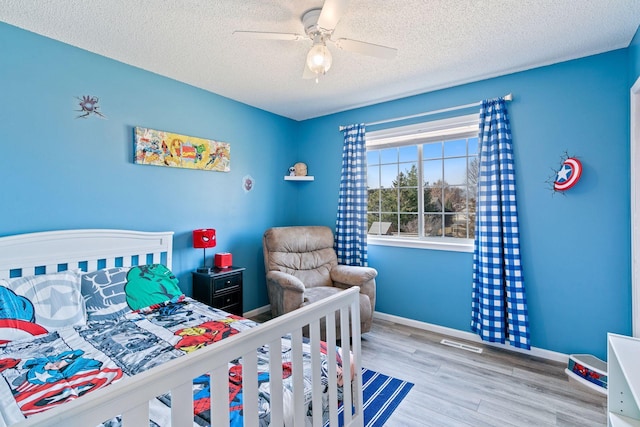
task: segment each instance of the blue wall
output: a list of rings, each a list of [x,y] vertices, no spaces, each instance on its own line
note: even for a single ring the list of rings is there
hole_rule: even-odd
[[[191,272],[202,263],[202,251],[191,248],[191,229],[211,226],[217,229],[218,246],[208,251],[209,261],[214,252],[231,251],[235,264],[247,267],[244,309],[248,310],[267,304],[261,245],[262,232],[269,226],[294,222],[294,215],[287,201],[295,196],[295,189],[282,180],[286,170],[296,160],[291,148],[298,123],[199,89],[0,23],[0,124],[3,154],[0,158],[0,235],[68,228],[118,228],[154,231],[175,230],[173,268],[186,292],[191,292]],[[231,172],[227,173],[135,165],[132,161],[134,125],[224,141],[231,144]],[[84,95],[97,96],[106,120],[96,117],[77,119],[78,99]],[[244,193],[241,178],[250,174],[256,182],[253,191]]]
[[[629,99],[630,75],[640,75],[637,41],[631,48],[300,122],[289,120],[145,71],[0,23],[0,119],[5,155],[0,158],[0,177],[5,184],[0,194],[0,235],[66,228],[119,228],[175,231],[174,269],[187,293],[191,291],[190,272],[201,263],[201,252],[191,248],[191,229],[214,226],[218,231],[218,247],[213,251],[232,251],[235,264],[247,267],[245,311],[267,304],[261,244],[263,230],[277,224],[335,224],[342,140],[338,125],[373,121],[453,106],[514,92],[515,100],[509,104],[515,148],[524,268],[530,314],[532,346],[565,353],[590,353],[602,358],[606,357],[606,332],[631,333],[629,154]],[[379,270],[377,311],[466,331],[470,321],[471,254],[428,250],[369,246],[370,264]],[[134,165],[132,161],[132,130],[135,125],[221,140],[231,143],[231,173],[221,173]],[[564,195],[554,195],[546,182],[566,151],[582,160],[585,169],[581,183]],[[105,118],[76,119],[77,98],[83,95],[98,96]],[[294,161],[306,161],[315,182],[284,182],[282,176]],[[242,177],[249,174],[255,179],[255,189],[247,194],[241,189]]]
[[[317,179],[299,194],[300,222],[334,225],[337,205],[342,137],[337,126],[357,122],[369,122],[471,103],[478,100],[514,93],[514,101],[509,104],[514,144],[524,272],[529,306],[532,346],[565,353],[590,353],[606,359],[606,332],[631,333],[629,133],[629,91],[627,49],[586,58],[314,119],[301,123],[301,151]],[[369,246],[370,265],[379,269],[377,311],[469,332],[472,254],[418,249]],[[581,159],[584,169],[582,180],[564,195],[554,193],[545,181],[554,174],[565,151]]]
[[[630,84],[633,85],[640,74],[640,26],[636,32],[628,48],[629,53],[630,57]]]

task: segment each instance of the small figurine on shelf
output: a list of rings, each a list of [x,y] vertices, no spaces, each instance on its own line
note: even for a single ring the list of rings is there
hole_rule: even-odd
[[[290,167],[289,168],[289,176],[294,176],[296,175],[295,168],[294,166]]]
[[[299,162],[294,165],[295,176],[307,176],[307,166],[305,163]]]

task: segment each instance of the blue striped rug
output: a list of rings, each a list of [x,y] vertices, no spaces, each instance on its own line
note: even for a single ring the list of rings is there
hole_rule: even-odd
[[[363,403],[364,423],[365,427],[376,427],[383,426],[386,421],[415,384],[369,370],[362,367],[363,389]],[[343,408],[340,404],[339,411],[339,427],[343,426],[343,420],[342,416]],[[329,425],[327,421],[325,427]]]

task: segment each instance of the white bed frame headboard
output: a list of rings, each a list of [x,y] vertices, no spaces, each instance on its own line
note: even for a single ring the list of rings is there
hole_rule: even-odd
[[[102,267],[106,268],[118,265],[125,267],[150,263],[162,263],[171,269],[172,265],[172,256],[173,232],[146,232],[126,230],[100,229],[78,229],[76,230],[48,231],[0,237],[0,279],[5,278],[57,272],[63,270],[81,268],[86,271],[94,271]]]

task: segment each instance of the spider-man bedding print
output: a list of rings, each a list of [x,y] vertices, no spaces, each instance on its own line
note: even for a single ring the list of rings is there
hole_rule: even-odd
[[[230,426],[243,426],[243,420],[242,365],[235,365],[230,368],[229,373],[229,384]],[[210,417],[210,387],[209,374],[202,375],[194,380],[194,414],[198,416],[202,419],[204,425],[209,425]],[[269,380],[269,372],[259,372],[258,377],[258,384],[259,388],[264,384],[268,384]],[[286,380],[291,376],[291,363],[283,363],[283,379]],[[261,425],[269,425],[269,418],[266,412],[261,415]],[[263,407],[265,403],[269,405],[264,395],[261,394],[259,407]]]
[[[96,390],[127,376],[131,376],[211,344],[255,326],[255,322],[207,306],[187,297],[186,300],[158,307],[154,311],[142,313],[132,312],[120,319],[88,322],[86,326],[66,329],[27,339],[19,339],[0,345],[0,425],[10,425],[32,415]],[[258,349],[260,426],[265,426],[270,424],[269,359],[268,346]],[[237,360],[229,369],[229,398],[231,425],[242,425],[243,410],[242,366]],[[194,406],[194,425],[210,425],[210,391],[208,374],[193,380]],[[282,342],[283,377],[285,408],[293,401],[291,370],[291,341],[285,337]],[[170,425],[170,395],[165,395],[150,403],[151,425]],[[304,351],[305,366],[304,370],[305,384],[311,384],[310,351],[308,345]],[[113,427],[120,425],[119,417],[105,421],[104,426]],[[326,346],[322,347],[322,372],[326,375]],[[305,391],[305,401],[310,405],[311,389]],[[20,316],[27,323],[28,313]]]

